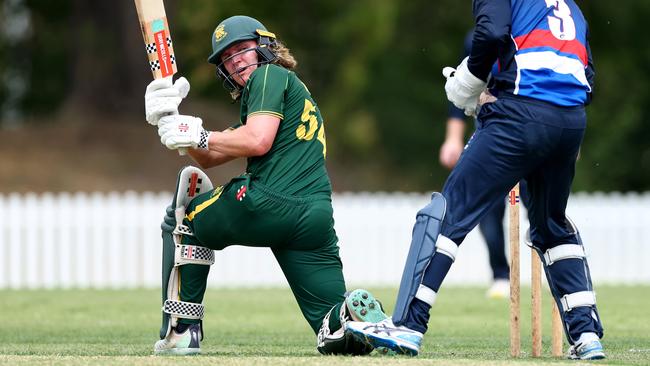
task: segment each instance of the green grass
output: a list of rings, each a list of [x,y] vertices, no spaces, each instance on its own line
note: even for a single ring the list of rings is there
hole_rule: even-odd
[[[0,364],[23,365],[45,364],[50,365],[263,365],[371,365],[384,364],[435,365],[458,364],[467,365],[542,364],[577,364],[571,361],[549,357],[550,331],[550,308],[548,295],[544,300],[544,358],[530,359],[530,317],[528,292],[522,292],[522,348],[524,356],[517,360],[509,358],[508,318],[508,300],[487,300],[483,288],[444,288],[434,308],[421,354],[418,358],[373,356],[352,358],[320,356],[315,349],[315,337],[303,319],[288,289],[235,289],[211,290],[206,294],[205,339],[202,344],[203,355],[195,357],[153,357],[152,346],[157,337],[160,319],[158,290],[67,290],[63,291],[23,290],[0,290]],[[650,287],[598,287],[597,291],[600,310],[606,332],[604,343],[609,359],[595,364],[630,365],[650,365]],[[392,289],[371,289],[392,310],[396,290]]]

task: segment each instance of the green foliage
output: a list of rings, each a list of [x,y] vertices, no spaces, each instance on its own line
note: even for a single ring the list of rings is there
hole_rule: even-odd
[[[622,5],[606,2],[590,2],[585,7],[585,15],[590,22],[591,44],[596,70],[596,85],[594,102],[588,109],[589,122],[580,160],[577,165],[576,188],[585,190],[622,191],[644,191],[650,189],[650,145],[647,139],[650,134],[647,109],[650,101],[650,84],[647,79],[647,68],[650,63],[650,49],[640,46],[647,43],[644,29],[650,7],[650,1],[630,1]]]
[[[65,100],[67,89],[66,84],[70,79],[70,61],[69,54],[75,34],[88,34],[81,31],[93,29],[88,27],[84,28],[77,18],[73,23],[72,6],[68,1],[55,2],[43,1],[27,1],[31,12],[31,19],[33,30],[28,44],[21,46],[30,58],[24,61],[31,70],[31,88],[24,104],[25,109],[33,113],[47,113],[58,107]]]

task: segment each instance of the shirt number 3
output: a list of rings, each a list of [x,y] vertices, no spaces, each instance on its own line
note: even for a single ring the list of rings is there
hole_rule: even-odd
[[[308,141],[312,140],[317,131],[317,140],[323,145],[323,155],[326,156],[326,141],[325,137],[324,124],[321,124],[320,128],[318,128],[318,120],[316,114],[316,108],[309,99],[305,99],[305,103],[301,118],[301,123],[296,130],[296,137],[300,140],[304,140]]]
[[[548,17],[548,22],[551,33],[558,39],[565,41],[570,41],[575,39],[576,35],[576,30],[575,23],[571,15],[571,11],[565,0],[545,0],[547,8],[553,8],[553,15]]]

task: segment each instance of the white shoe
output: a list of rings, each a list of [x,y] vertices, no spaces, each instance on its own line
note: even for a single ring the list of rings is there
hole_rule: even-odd
[[[404,354],[412,356],[416,356],[419,352],[423,336],[423,334],[403,326],[398,326],[394,325],[390,317],[378,323],[360,322],[348,322],[346,325],[346,330],[352,333],[357,339],[370,345],[376,348],[385,348],[393,351],[399,354]]]
[[[200,343],[201,333],[200,324],[192,324],[182,333],[178,333],[173,328],[165,338],[156,342],[154,346],[154,355],[191,355],[200,353]]]
[[[502,299],[510,297],[510,284],[509,280],[503,279],[496,279],[486,293],[486,297],[493,299]]]
[[[568,358],[571,359],[590,360],[603,359],[606,357],[600,340],[596,333],[591,332],[581,333],[581,336],[575,344],[568,349]]]
[[[567,357],[570,359],[578,360],[591,360],[604,359],[606,356],[603,349],[601,342],[598,340],[594,340],[582,343],[574,345],[569,348],[568,355]]]

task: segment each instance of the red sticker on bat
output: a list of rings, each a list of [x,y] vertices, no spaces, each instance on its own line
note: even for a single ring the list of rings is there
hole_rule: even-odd
[[[515,190],[511,190],[509,195],[509,199],[510,205],[514,205],[517,203],[519,203],[519,196],[517,195],[516,194]]]
[[[198,174],[196,173],[192,173],[190,179],[190,186],[188,190],[188,196],[193,198],[197,190],[198,176]]]
[[[158,57],[160,64],[160,68],[162,77],[166,77],[171,75],[174,73],[171,60],[166,34],[164,30],[154,33],[154,38],[155,40]]]

